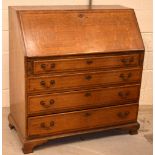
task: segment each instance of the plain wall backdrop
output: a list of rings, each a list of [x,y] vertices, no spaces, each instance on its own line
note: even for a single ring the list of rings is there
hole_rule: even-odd
[[[122,5],[127,7],[134,8],[138,21],[145,46],[146,53],[145,54],[144,65],[144,69],[142,79],[142,83],[140,99],[140,105],[152,105],[152,77],[153,53],[152,55],[153,50],[152,39],[153,25],[152,21],[153,11],[153,4],[152,0],[100,0],[93,0],[93,5]],[[3,45],[2,49],[3,51],[2,55],[3,59],[3,69],[2,73],[3,81],[3,88],[2,92],[3,102],[3,107],[8,107],[9,105],[9,48],[8,27],[8,6],[15,6],[20,5],[24,6],[29,5],[33,6],[38,5],[88,5],[88,0],[3,0],[2,13],[2,18],[3,22],[2,29],[3,40],[2,45]]]

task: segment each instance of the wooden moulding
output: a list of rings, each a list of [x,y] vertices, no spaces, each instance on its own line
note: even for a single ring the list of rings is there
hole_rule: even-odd
[[[113,130],[123,131],[127,132],[132,135],[137,134],[138,134],[138,130],[140,126],[141,125],[137,122],[133,122],[135,123],[130,123],[122,125],[113,126],[109,127],[90,130],[88,131],[84,131],[76,132],[76,134],[75,133],[63,134],[55,136],[50,136],[41,138],[29,139],[24,139],[20,134],[19,136],[23,146],[22,149],[24,154],[32,153],[34,148],[49,141],[50,140],[52,140],[60,138],[67,137],[75,135],[81,135],[89,133],[102,132],[102,131]],[[18,134],[21,133],[18,131],[19,129],[12,117],[10,113],[8,118],[9,122],[9,127],[12,129],[16,129]]]

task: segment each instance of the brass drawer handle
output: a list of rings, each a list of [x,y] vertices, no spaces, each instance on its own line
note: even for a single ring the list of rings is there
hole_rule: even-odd
[[[53,63],[50,65],[52,70],[53,69],[54,69],[56,65],[54,64],[56,63]]]
[[[86,92],[85,95],[87,97],[91,96],[92,95],[91,92]]]
[[[93,61],[92,60],[88,60],[85,62],[89,65],[93,63]]]
[[[121,92],[123,91],[119,92],[118,94],[121,98],[125,99],[129,96],[130,92],[129,91],[125,92]]]
[[[51,85],[55,85],[55,80],[51,80],[50,83]]]
[[[116,115],[121,118],[122,118],[122,119],[127,117],[128,116],[130,112],[128,111],[124,112],[120,112]]]
[[[41,128],[47,130],[51,130],[54,126],[55,122],[54,124],[54,121],[52,121],[48,124],[50,125],[48,125],[44,122],[43,121],[40,125]]]
[[[85,79],[87,80],[91,80],[92,78],[92,76],[90,75],[86,75]]]
[[[45,101],[40,101],[40,106],[41,104],[44,108],[48,108],[52,106],[50,105],[52,105],[56,102],[52,99],[48,102],[50,103],[46,103]]]
[[[41,64],[41,68],[44,69],[46,68],[46,64]]]
[[[46,64],[41,64],[41,68],[46,71],[49,71],[51,70],[48,70]],[[54,64],[56,63],[52,63],[51,65],[50,63],[50,69],[54,69],[56,65]]]
[[[46,82],[45,81],[41,81],[40,84],[41,86],[45,86],[46,84]]]
[[[42,87],[49,88],[54,85],[55,85],[55,80],[51,80],[49,86],[47,85],[45,81],[41,81],[40,84]]]
[[[120,61],[126,66],[131,65],[134,61],[134,57],[129,57],[131,58],[125,58],[127,59],[124,58]]]
[[[132,75],[132,73],[128,73],[126,76],[124,73],[121,73],[120,76],[120,78],[124,81],[130,80],[129,79]]]

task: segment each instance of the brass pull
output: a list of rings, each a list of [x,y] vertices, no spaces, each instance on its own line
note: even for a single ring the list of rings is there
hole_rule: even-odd
[[[55,85],[55,80],[51,80],[50,83],[51,85]]]
[[[86,92],[85,95],[87,97],[91,96],[92,95],[91,92]]]
[[[46,71],[48,71],[50,71],[50,69],[52,69],[54,69],[56,65],[54,64],[56,63],[52,63],[51,65],[50,63],[50,68],[49,70],[48,70],[47,66],[45,65],[47,64],[41,64],[41,68]]]
[[[40,84],[42,86],[46,88],[50,88],[51,86],[55,85],[55,80],[51,80],[50,83],[50,84],[51,85],[47,86],[45,81],[41,81]]]
[[[120,78],[124,81],[130,80],[129,79],[132,75],[132,73],[128,73],[126,76],[123,72],[121,75],[120,73]]]
[[[116,115],[121,118],[122,118],[122,119],[127,117],[128,116],[130,112],[128,111],[124,112],[120,112]]]
[[[133,61],[134,63],[134,57],[132,57],[125,59],[124,57],[121,61],[124,65],[128,66],[129,64],[130,66]]]
[[[53,122],[55,121],[51,121],[48,126],[45,122],[42,122],[40,125],[40,127],[43,129],[48,130],[52,129],[55,123]]]
[[[54,69],[55,67],[55,63],[52,63],[51,65],[51,69]]]
[[[94,62],[92,60],[88,60],[86,61],[88,65],[92,64]]]
[[[55,101],[52,99],[48,102],[50,103],[46,103],[45,101],[40,101],[40,106],[41,104],[44,108],[48,108],[52,106],[50,105],[53,105]]]
[[[130,92],[128,91],[126,92],[119,92],[118,94],[121,98],[125,99],[129,96]]]
[[[46,68],[46,64],[41,64],[41,68],[44,69]]]
[[[85,115],[86,117],[91,116],[91,113],[90,112],[86,112]]]
[[[86,75],[85,79],[87,80],[91,80],[92,78],[92,76],[90,75]]]
[[[46,85],[45,81],[41,81],[40,84],[41,86],[45,86]]]

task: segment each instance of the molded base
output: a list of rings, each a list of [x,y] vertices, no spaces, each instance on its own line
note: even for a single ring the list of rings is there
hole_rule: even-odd
[[[41,138],[31,139],[25,139],[21,136],[17,127],[11,115],[9,113],[9,118],[8,116],[9,121],[9,125],[10,129],[16,128],[14,129],[16,129],[21,141],[23,145],[22,149],[24,153],[25,154],[32,153],[34,148],[49,141],[49,140],[65,137],[76,135],[80,135],[88,133],[99,132],[109,130],[119,130],[126,131],[130,134],[133,135],[138,133],[138,130],[140,126],[138,122],[134,123],[130,123],[128,124],[115,126],[111,127],[107,127],[103,128],[90,130],[86,131],[82,131],[74,133],[70,133],[61,135],[53,136],[49,137],[51,136]]]

